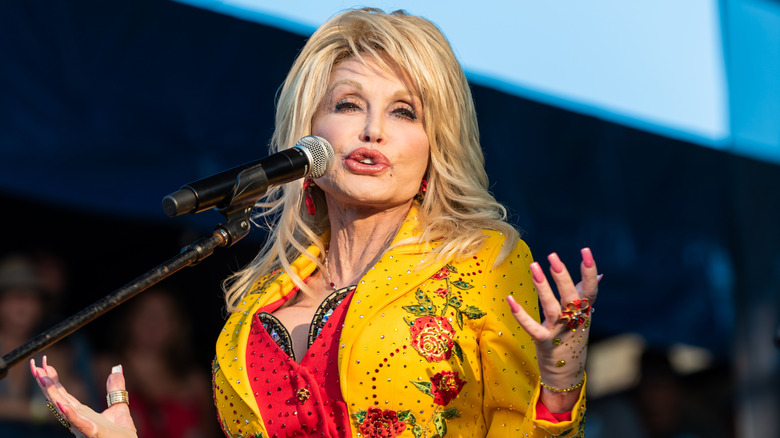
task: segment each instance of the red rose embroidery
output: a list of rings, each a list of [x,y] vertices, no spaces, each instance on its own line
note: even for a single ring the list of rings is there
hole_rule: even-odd
[[[412,345],[424,358],[430,362],[438,362],[450,358],[454,342],[453,338],[455,331],[445,317],[437,316],[423,316],[414,320],[414,324],[410,326],[411,338]]]
[[[360,425],[360,431],[366,438],[381,437],[394,437],[404,432],[406,428],[406,424],[398,419],[398,415],[396,411],[390,410],[384,410],[374,407],[368,407],[365,418]]]
[[[462,388],[467,382],[459,378],[458,372],[448,371],[442,371],[431,377],[431,393],[434,397],[434,402],[442,406],[446,405],[457,396]]]
[[[436,273],[431,277],[432,279],[439,280],[443,279],[448,276],[450,272],[449,268],[445,266],[445,267],[442,268]]]
[[[440,288],[435,291],[435,292],[438,296],[445,299],[448,293],[447,289],[443,288]]]

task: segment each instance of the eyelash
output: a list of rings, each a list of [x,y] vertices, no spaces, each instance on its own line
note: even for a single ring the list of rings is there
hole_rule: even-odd
[[[391,112],[394,116],[405,120],[414,121],[418,120],[417,112],[411,107],[404,103],[400,106],[394,108]],[[335,110],[338,112],[353,112],[361,109],[360,105],[348,100],[343,100],[335,103]]]
[[[336,103],[335,108],[337,112],[351,112],[359,110],[360,106],[350,101],[343,100]]]
[[[413,108],[409,108],[404,106],[397,108],[393,110],[393,114],[399,117],[412,121],[416,121],[418,118],[417,112]]]

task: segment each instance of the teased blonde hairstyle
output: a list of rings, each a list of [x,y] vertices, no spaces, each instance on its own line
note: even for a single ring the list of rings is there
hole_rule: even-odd
[[[458,258],[472,255],[481,248],[484,228],[502,231],[507,238],[498,261],[506,257],[518,239],[518,232],[506,222],[506,211],[489,192],[473,99],[465,76],[447,40],[438,28],[428,20],[398,11],[388,14],[372,8],[347,11],[329,20],[312,35],[294,63],[278,95],[275,129],[270,146],[271,153],[294,146],[295,141],[311,133],[311,126],[316,110],[326,93],[332,69],[345,59],[374,60],[387,69],[400,70],[422,101],[423,119],[430,146],[430,155],[427,173],[427,192],[420,206],[419,221],[424,231],[419,241],[439,241],[429,260]],[[291,274],[290,263],[298,255],[305,254],[321,266],[324,247],[319,235],[329,230],[326,204],[320,189],[314,188],[317,215],[313,217],[305,211],[303,181],[270,188],[266,196],[256,207],[270,234],[258,256],[247,266],[227,279],[225,285],[227,309],[233,311],[249,288],[265,274],[279,267]],[[320,257],[315,257],[306,251],[312,243],[320,248]],[[309,291],[302,279],[292,274],[293,281],[304,291]]]

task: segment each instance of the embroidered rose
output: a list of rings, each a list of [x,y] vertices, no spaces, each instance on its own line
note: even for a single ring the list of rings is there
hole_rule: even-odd
[[[450,271],[449,266],[445,266],[432,276],[431,279],[440,280],[445,278],[449,276]]]
[[[369,407],[365,413],[365,416],[360,423],[359,429],[362,435],[367,438],[380,437],[394,437],[400,434],[406,430],[406,424],[398,418],[398,412],[391,410],[384,410],[374,407]]]
[[[424,358],[430,362],[437,362],[449,359],[451,354],[454,343],[453,338],[455,331],[445,317],[439,316],[424,316],[415,319],[412,325],[410,325],[411,339],[411,344]]]
[[[435,291],[435,292],[438,296],[442,298],[446,298],[448,294],[448,290],[445,288],[440,288]]]
[[[458,372],[448,371],[441,371],[430,378],[431,384],[430,392],[434,397],[434,402],[442,406],[445,406],[457,396],[466,382],[459,378]]]
[[[427,381],[410,381],[418,390],[434,398],[434,402],[438,405],[432,418],[432,422],[436,430],[436,434],[432,436],[442,438],[447,435],[447,420],[461,416],[460,412],[455,408],[444,409],[444,407],[457,397],[463,387],[467,382],[459,378],[458,372],[450,371],[442,371],[437,373]],[[422,427],[414,426],[415,438],[419,438],[425,434]]]

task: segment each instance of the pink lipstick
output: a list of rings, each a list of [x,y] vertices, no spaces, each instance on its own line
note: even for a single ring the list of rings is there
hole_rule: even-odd
[[[353,173],[360,174],[375,174],[383,172],[391,167],[390,161],[378,150],[361,147],[348,154],[344,161],[345,167]]]

